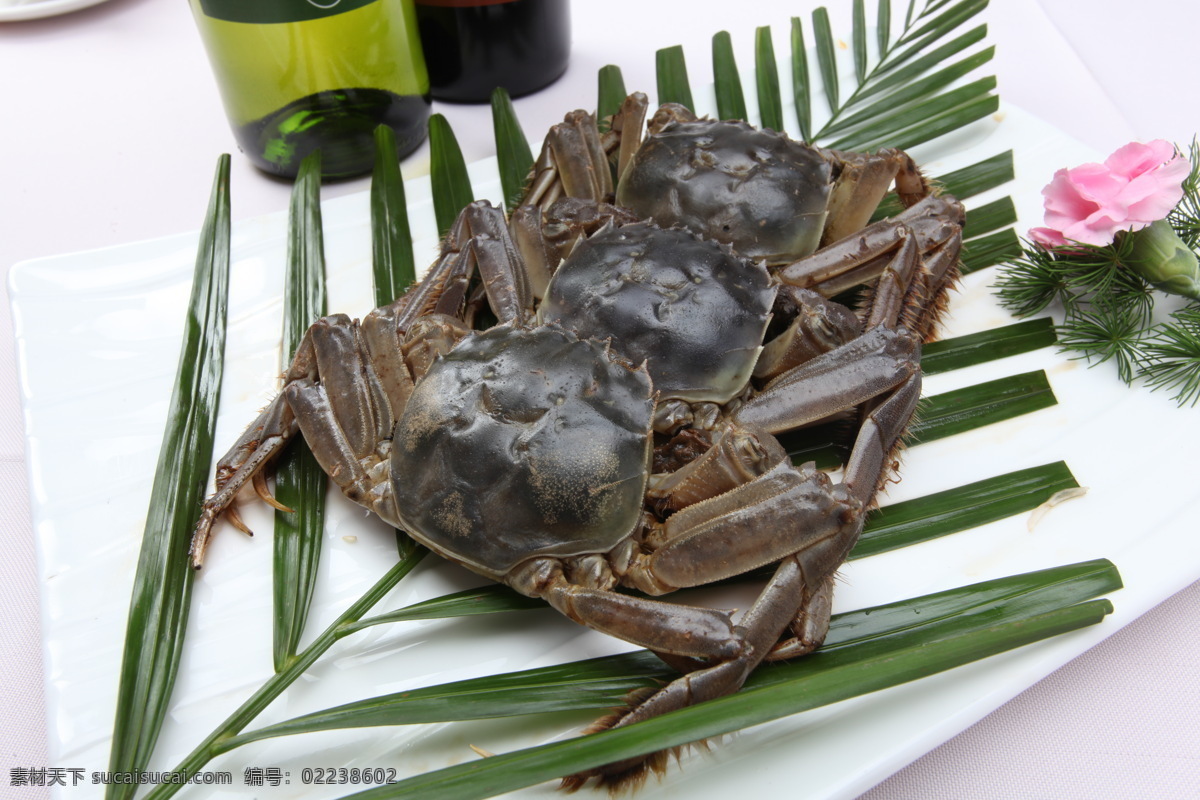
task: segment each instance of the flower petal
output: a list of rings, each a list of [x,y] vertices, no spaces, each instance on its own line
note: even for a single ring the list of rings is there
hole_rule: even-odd
[[[1045,227],[1038,227],[1029,229],[1029,238],[1036,243],[1046,248],[1052,248],[1066,245],[1067,241],[1060,231]]]
[[[1046,226],[1062,231],[1065,225],[1086,217],[1098,208],[1097,204],[1081,195],[1066,168],[1056,172],[1051,182],[1043,190]]]
[[[1128,218],[1148,223],[1165,218],[1183,197],[1182,184],[1191,170],[1190,163],[1179,155],[1168,162],[1133,179],[1122,193],[1124,203],[1128,207]]]
[[[1088,163],[1067,171],[1068,179],[1080,196],[1101,205],[1107,204],[1112,198],[1116,197],[1126,182],[1115,175],[1104,165]]]
[[[1112,172],[1130,180],[1170,160],[1176,152],[1174,145],[1161,138],[1147,143],[1132,142],[1121,147],[1106,159],[1105,164]]]

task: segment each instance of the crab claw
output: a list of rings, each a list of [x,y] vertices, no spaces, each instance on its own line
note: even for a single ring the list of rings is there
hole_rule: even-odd
[[[290,508],[279,501],[272,495],[267,485],[265,475],[260,472],[254,474],[252,481],[253,487],[257,496],[267,504],[276,509],[284,512],[293,513],[294,509]],[[240,526],[238,527],[248,533],[251,533]],[[233,516],[237,516],[234,512]]]

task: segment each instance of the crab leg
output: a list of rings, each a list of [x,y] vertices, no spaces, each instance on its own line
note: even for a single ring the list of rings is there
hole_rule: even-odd
[[[883,326],[871,329],[861,337],[778,376],[737,410],[732,417],[737,424],[775,433],[802,427],[892,391],[914,375],[919,375],[919,346],[912,335]]]
[[[829,151],[841,165],[841,170],[829,199],[827,223],[821,239],[822,245],[837,241],[865,227],[894,180],[898,196],[905,207],[910,207],[929,195],[929,186],[910,156],[902,151],[894,149],[883,149],[872,155],[837,151]]]
[[[627,711],[621,711],[597,724],[594,728],[622,727],[698,703],[728,695],[738,691],[751,673],[771,651],[772,647],[797,615],[799,607],[807,600],[804,569],[796,558],[782,559],[771,579],[733,631],[730,643],[737,644],[732,657],[720,658],[719,663],[690,672],[676,679]],[[665,753],[661,751],[609,764],[564,778],[563,787],[569,790],[577,789],[594,777],[604,784],[616,787],[639,778],[648,770],[660,771],[665,765]]]
[[[215,479],[216,491],[205,501],[191,541],[189,552],[194,567],[198,569],[202,564],[213,525],[221,514],[230,509],[231,520],[238,528],[251,535],[251,531],[241,524],[233,507],[238,493],[244,486],[257,479],[267,465],[288,445],[299,429],[293,412],[281,393],[267,406],[221,459],[217,462]],[[317,369],[316,356],[308,333],[297,348],[296,356],[285,374],[285,380],[298,379],[315,373]]]
[[[533,205],[546,209],[563,196],[602,202],[611,200],[614,189],[610,156],[615,158],[617,175],[621,173],[641,142],[642,130],[649,102],[643,93],[637,92],[626,97],[617,113],[612,117],[610,130],[601,136],[595,117],[582,110],[575,110],[565,115],[563,122],[552,126],[532,170],[528,185],[520,205]]]
[[[644,93],[636,92],[626,97],[616,115],[612,118],[611,133],[619,137],[619,144],[617,164],[617,176],[622,175],[631,158],[642,142],[642,132],[648,108],[648,99]]]
[[[639,555],[626,573],[626,582],[650,594],[661,594],[732,577],[800,552],[808,573],[820,578],[832,573],[843,559],[849,547],[845,542],[847,528],[852,528],[864,504],[810,465],[796,469],[786,459],[761,475],[729,491],[680,510],[664,522],[663,543],[648,554]],[[712,559],[712,552],[722,552],[721,559]]]
[[[849,308],[826,298],[812,290],[783,285],[778,291],[773,314],[782,319],[792,318],[792,322],[783,332],[766,343],[755,365],[753,377],[757,379],[768,379],[846,343],[857,337],[861,331],[861,325],[856,315]]]
[[[874,279],[886,268],[893,256],[893,252],[912,236],[912,232],[902,220],[890,219],[874,223],[860,231],[775,272],[782,282],[795,287],[812,289],[827,297],[832,297],[846,290]]]
[[[538,595],[561,613],[578,623],[654,651],[694,657],[730,659],[737,656],[742,648],[728,612],[686,606],[570,584],[560,573],[547,585],[539,590]]]
[[[660,511],[675,511],[726,492],[746,483],[787,459],[787,453],[774,437],[762,435],[731,425],[725,429],[713,445],[701,455],[674,472],[653,476],[647,498],[656,503]]]
[[[609,199],[613,192],[611,169],[593,116],[582,110],[568,112],[563,122],[553,126],[548,133],[541,152],[534,166],[530,185],[521,201],[522,205],[531,204],[547,208],[562,195],[601,201]]]
[[[301,431],[322,468],[350,499],[372,508],[388,519],[394,519],[395,513],[385,516],[386,502],[378,508],[367,495],[370,485],[367,472],[387,460],[394,421],[403,406],[394,407],[372,365],[372,355],[359,325],[343,315],[319,320],[309,331],[318,357],[319,380],[307,376],[287,383],[283,393],[289,406],[295,411]]]

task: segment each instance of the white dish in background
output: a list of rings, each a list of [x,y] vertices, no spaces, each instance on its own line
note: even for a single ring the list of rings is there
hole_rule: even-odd
[[[42,18],[59,15],[97,5],[108,0],[28,0],[15,2],[0,2],[0,22],[9,21],[17,21]]]
[[[911,449],[885,503],[916,497],[1025,467],[1065,460],[1089,495],[1054,509],[1030,532],[1025,514],[939,540],[851,563],[842,570],[835,610],[861,607],[1030,570],[1106,556],[1118,565],[1128,588],[1111,595],[1117,611],[1102,624],[917,682],[753,728],[727,738],[707,754],[690,754],[659,783],[651,780],[639,796],[723,799],[738,793],[793,792],[801,783],[808,798],[852,798],[954,734],[1200,576],[1200,493],[1192,479],[1191,454],[1175,443],[1200,441],[1200,416],[1160,395],[1125,388],[1107,366],[1093,370],[1046,349],[928,379],[927,394],[1034,369],[1045,368],[1060,404],[1037,413]],[[44,614],[51,764],[104,770],[129,593],[179,345],[198,235],[186,234],[128,246],[26,262],[12,269],[11,283]],[[548,611],[376,627],[338,644],[251,727],[351,700],[443,682],[628,650],[625,644],[585,630]],[[264,534],[253,541],[222,525],[196,586],[181,674],[151,769],[169,770],[270,675],[270,516],[256,505],[242,510],[249,525]],[[231,771],[234,786],[204,788],[205,797],[336,797],[360,787],[303,785],[303,767],[395,767],[401,777],[476,758],[468,744],[497,752],[576,735],[591,713],[438,725],[336,732],[261,742],[216,758],[206,769]],[[286,218],[283,212],[235,224],[226,372],[215,446],[222,453],[276,390]],[[1040,187],[1056,168],[1095,156],[1030,115],[1007,106],[1002,115],[913,153],[934,175],[1014,149],[1018,180],[971,203],[1013,195],[1025,227],[1040,220]],[[327,535],[309,637],[325,627],[394,562],[391,531],[339,495],[331,494]],[[330,310],[362,315],[371,308],[368,197],[361,193],[324,203]],[[968,276],[952,305],[945,336],[969,333],[1011,322],[988,290],[991,270]],[[384,610],[479,584],[479,578],[431,558],[377,608]],[[407,185],[419,263],[428,263],[436,245],[427,180]],[[279,767],[290,774],[290,785],[262,788],[242,784],[247,767]],[[493,161],[471,166],[478,196],[499,198]],[[552,783],[513,796],[557,797]],[[198,224],[208,187],[194,187]]]

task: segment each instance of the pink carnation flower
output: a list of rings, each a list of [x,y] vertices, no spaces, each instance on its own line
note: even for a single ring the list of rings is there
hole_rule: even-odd
[[[1103,164],[1089,163],[1070,169],[1060,169],[1043,191],[1046,227],[1030,229],[1030,238],[1046,247],[1064,246],[1071,242],[1100,246],[1111,244],[1117,232],[1139,230],[1164,217],[1183,199],[1182,183],[1191,170],[1189,162],[1179,155],[1172,144],[1162,139],[1147,143],[1130,143],[1117,150]]]

